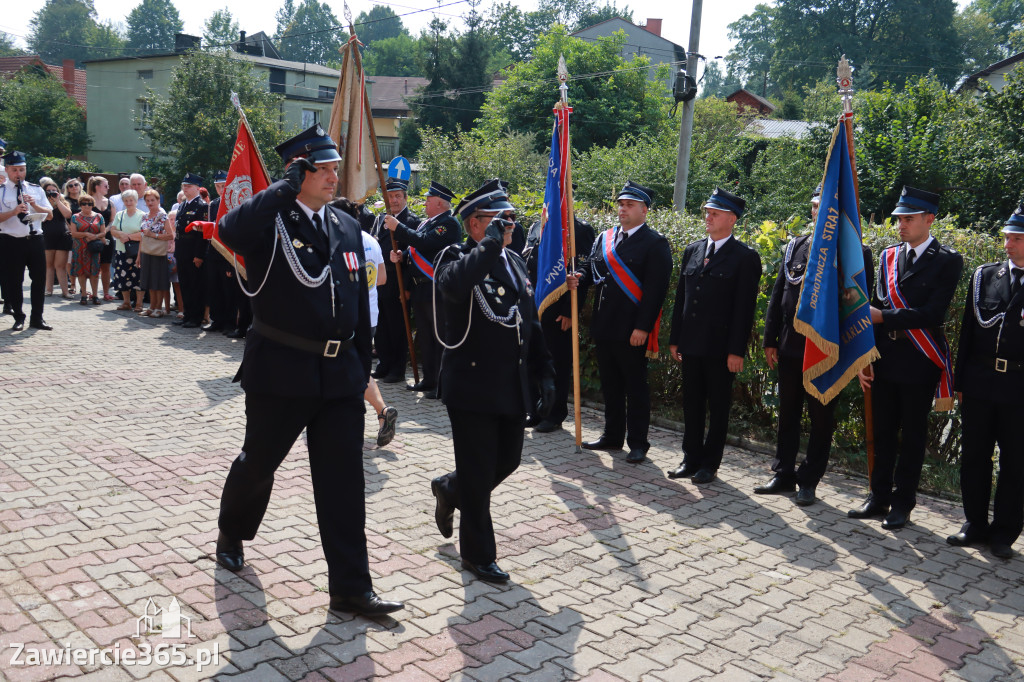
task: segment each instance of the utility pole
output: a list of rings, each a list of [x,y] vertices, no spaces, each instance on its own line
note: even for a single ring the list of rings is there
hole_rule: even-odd
[[[678,150],[678,156],[673,198],[675,210],[680,213],[684,212],[687,192],[688,172],[695,103],[695,98],[683,103],[683,108]],[[688,51],[687,55],[686,70],[689,75],[695,78],[698,65],[699,40],[702,9],[702,0],[693,0]]]

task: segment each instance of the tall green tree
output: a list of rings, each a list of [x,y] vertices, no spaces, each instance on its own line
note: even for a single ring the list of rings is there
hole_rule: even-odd
[[[167,96],[162,96],[150,91],[151,125],[145,132],[154,156],[147,164],[147,173],[164,178],[176,179],[191,171],[206,175],[218,168],[225,168],[230,160],[238,125],[238,115],[226,95],[237,91],[259,148],[263,151],[271,173],[280,173],[281,165],[277,155],[268,152],[296,131],[281,130],[279,122],[282,96],[267,92],[265,79],[246,61],[231,58],[225,53],[194,51],[186,54],[174,70]]]
[[[767,92],[768,79],[771,73],[772,61],[775,51],[775,38],[774,34],[775,8],[766,4],[758,4],[752,13],[745,15],[728,26],[728,34],[730,38],[737,41],[735,46],[728,55],[727,59],[730,71],[735,73],[740,79],[760,82],[762,87],[755,89],[758,93]]]
[[[1007,56],[1012,47],[1012,34],[1024,28],[1024,0],[975,0],[963,11],[981,13],[990,18],[997,43]]]
[[[633,23],[633,12],[627,5],[619,9],[614,0],[600,6],[595,6],[581,11],[575,19],[574,31],[579,31],[613,18],[621,18]]]
[[[419,54],[421,47],[419,43],[410,36],[403,34],[392,38],[387,38],[375,41],[366,48],[363,55],[363,64],[367,74],[378,76],[422,76]]]
[[[93,46],[108,47],[116,33],[110,25],[104,31],[96,20],[96,11],[92,0],[47,0],[46,4],[35,13],[29,23],[28,43],[30,52],[40,55],[44,62],[60,64],[64,58],[71,58],[79,65],[88,58],[113,56],[109,50],[97,49]]]
[[[184,25],[175,6],[171,0],[143,0],[127,15],[127,49],[135,54],[150,52],[168,52],[173,50],[175,42],[175,34],[183,31]]]
[[[954,20],[954,25],[964,62],[963,72],[967,74],[973,73],[1005,57],[1005,47],[1001,45],[994,22],[990,16],[972,4],[958,12]]]
[[[17,56],[26,53],[22,49],[17,46],[14,36],[4,32],[0,31],[0,56]]]
[[[544,149],[549,142],[553,107],[558,97],[556,78],[559,55],[564,55],[570,75],[601,74],[570,81],[569,96],[575,110],[573,122],[573,147],[584,151],[595,145],[610,146],[625,134],[639,135],[658,132],[670,122],[663,81],[648,81],[647,57],[637,57],[628,62],[621,57],[621,49],[627,37],[620,31],[611,37],[589,41],[571,36],[564,26],[556,26],[541,37],[530,61],[516,66],[501,85],[489,93],[483,108],[480,126],[494,135],[509,130],[532,132],[538,149]]]
[[[361,42],[367,46],[377,41],[402,36],[411,36],[398,15],[389,7],[381,5],[375,5],[367,12],[361,12],[355,20],[354,27],[356,34]]]
[[[205,47],[216,46],[227,46],[238,41],[239,37],[239,25],[227,7],[214,11],[205,23],[203,41]]]
[[[447,23],[435,15],[427,29],[423,31],[420,41],[422,48],[420,53],[421,69],[428,82],[416,99],[410,103],[420,128],[434,128],[447,130],[449,125],[449,110],[452,105],[446,94],[453,67],[454,39],[449,35]]]
[[[513,62],[522,62],[529,59],[540,36],[556,21],[553,13],[549,11],[540,11],[524,12],[516,3],[510,2],[496,2],[490,6],[490,10],[484,21],[485,28],[495,42],[497,50],[507,53]]]
[[[487,38],[484,33],[483,17],[478,10],[481,0],[467,0],[471,10],[465,17],[466,30],[457,40],[455,57],[451,74],[448,80],[448,86],[460,94],[455,101],[456,106],[449,110],[449,118],[448,131],[461,128],[467,130],[473,127],[474,120],[479,116],[481,107],[493,80],[488,70],[490,50]]]
[[[274,36],[275,43],[279,42],[295,15],[296,8],[294,0],[285,0],[275,14],[276,28]]]
[[[277,49],[286,60],[326,65],[330,61],[338,59],[338,51],[343,41],[341,37],[344,30],[328,4],[317,0],[303,0],[296,8],[287,26],[277,38]]]
[[[59,80],[48,72],[40,69],[23,69],[12,78],[0,80],[0,127],[8,144],[8,149],[17,149],[36,156],[49,156],[64,157],[85,152],[88,147],[88,137],[86,133],[85,113],[67,93]]]

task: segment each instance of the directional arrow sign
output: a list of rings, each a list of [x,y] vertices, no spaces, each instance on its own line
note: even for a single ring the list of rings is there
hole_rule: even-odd
[[[411,164],[407,158],[400,156],[396,156],[390,161],[388,168],[388,176],[401,180],[406,181],[410,180],[411,176]]]

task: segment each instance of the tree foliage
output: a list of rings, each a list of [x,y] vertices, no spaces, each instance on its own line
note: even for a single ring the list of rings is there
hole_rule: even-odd
[[[206,176],[215,169],[228,166],[236,136],[239,117],[226,95],[230,92],[237,92],[257,142],[271,173],[280,173],[281,165],[277,155],[268,152],[295,132],[281,129],[279,122],[282,96],[267,92],[264,78],[246,61],[231,58],[223,53],[194,51],[186,54],[174,71],[166,98],[150,91],[151,113],[151,126],[146,132],[154,158],[147,162],[147,174],[174,180],[191,171]]]
[[[510,182],[510,191],[516,192],[543,187],[546,157],[534,150],[532,136],[524,133],[506,133],[495,137],[482,134],[478,131],[462,132],[450,135],[436,129],[419,129],[422,142],[417,158],[425,168],[426,175],[450,188],[461,196],[471,192],[490,179],[499,177]]]
[[[408,35],[403,34],[398,36],[374,41],[371,45],[367,46],[363,55],[363,65],[367,75],[378,76],[409,76],[418,77],[422,75],[420,53],[422,49],[421,43]]]
[[[110,23],[97,23],[93,0],[47,0],[46,4],[35,13],[30,21],[28,43],[30,52],[40,55],[44,62],[58,64],[65,58],[73,59],[79,67],[85,59],[118,56],[124,43],[116,28]]]
[[[34,68],[24,68],[10,79],[0,79],[0,127],[8,144],[8,149],[15,149],[37,156],[43,155],[64,157],[77,154],[84,154],[88,147],[88,138],[86,132],[85,113],[66,92],[61,82],[49,72]]]
[[[0,31],[0,57],[7,56],[17,56],[25,54],[25,51],[18,47],[13,36],[5,32]]]
[[[280,27],[282,20],[286,20],[285,26],[276,36],[276,46],[283,58],[287,60],[325,65],[338,58],[338,50],[347,38],[340,23],[327,3],[316,0],[304,0],[290,12],[292,0],[288,0],[278,13],[277,17]]]
[[[495,135],[507,130],[531,131],[538,149],[543,149],[549,142],[553,107],[559,96],[556,78],[559,55],[564,55],[570,77],[569,98],[575,109],[573,141],[575,149],[586,150],[595,145],[612,146],[623,135],[657,134],[668,121],[663,81],[648,81],[648,58],[640,56],[628,62],[621,57],[621,49],[626,39],[621,31],[611,37],[590,41],[570,36],[563,26],[555,26],[541,37],[530,61],[518,64],[508,72],[505,82],[488,94],[480,124],[484,131]]]
[[[375,5],[367,12],[361,12],[355,20],[354,27],[356,34],[361,42],[368,46],[377,41],[402,36],[411,37],[399,16],[389,7],[382,5]]]
[[[140,4],[131,10],[127,18],[127,47],[134,54],[172,51],[175,43],[175,34],[183,31],[184,25],[175,6],[171,0],[141,0]]]
[[[205,47],[216,46],[228,46],[239,40],[240,34],[239,24],[233,17],[227,6],[221,9],[215,10],[206,21],[204,27],[203,43]]]

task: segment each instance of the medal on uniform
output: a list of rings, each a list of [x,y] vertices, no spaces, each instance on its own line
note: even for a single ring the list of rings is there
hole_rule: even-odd
[[[497,292],[499,296],[503,296],[505,295],[505,291],[504,287],[499,286],[497,290]]]
[[[332,222],[333,223],[337,225],[338,223],[338,218],[332,213],[330,213],[330,218]]]
[[[355,252],[345,252],[343,255],[345,263],[349,271],[349,277],[351,281],[356,281],[356,274],[359,270],[358,257]]]
[[[305,246],[298,238],[294,238],[292,242],[294,248],[299,249],[303,248]]]

